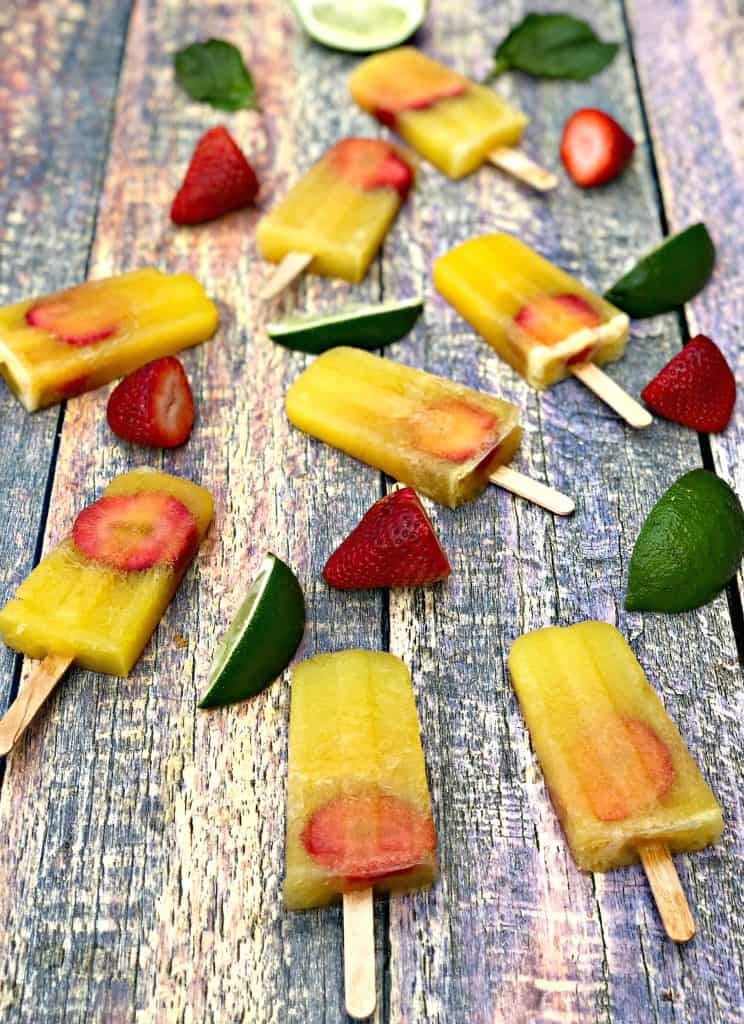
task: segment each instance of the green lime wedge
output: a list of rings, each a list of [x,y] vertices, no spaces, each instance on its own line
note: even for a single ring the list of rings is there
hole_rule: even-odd
[[[272,553],[267,553],[257,575],[229,627],[216,653],[206,689],[199,702],[200,709],[221,706],[243,700],[261,692],[284,670],[298,647],[304,631],[305,607],[302,590],[292,570]]]
[[[370,52],[398,45],[412,35],[421,25],[426,15],[427,0],[367,0],[361,3],[356,0],[293,0],[296,12],[306,32],[315,40],[326,46],[348,52]]]
[[[650,317],[682,306],[701,290],[711,275],[715,260],[715,246],[704,224],[698,223],[671,237],[646,255],[604,295],[607,300],[635,318]]]
[[[419,298],[406,300],[346,307],[333,314],[310,314],[295,316],[267,326],[269,337],[275,342],[289,349],[318,354],[337,346],[351,346],[369,350],[379,348],[398,340],[410,331],[423,309],[423,301]]]
[[[699,468],[682,476],[667,490],[651,511],[638,536],[631,558],[625,606],[628,610],[645,610],[671,612],[685,611],[707,603],[720,592],[735,574],[744,553],[744,511],[737,496],[727,484],[712,472]]]

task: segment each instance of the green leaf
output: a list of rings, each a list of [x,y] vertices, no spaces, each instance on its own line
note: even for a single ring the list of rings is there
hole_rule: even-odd
[[[206,102],[219,109],[233,111],[245,108],[257,109],[254,84],[240,52],[235,46],[223,40],[211,38],[205,43],[195,43],[177,52],[174,59],[177,82],[192,99]]]
[[[646,255],[604,294],[606,299],[636,319],[658,315],[682,306],[698,293],[707,282],[714,268],[715,258],[714,244],[704,224],[698,223],[669,238]]]
[[[614,59],[620,44],[602,42],[587,23],[565,14],[531,14],[527,15],[508,35],[496,50],[494,56],[495,64],[488,78],[492,79],[505,70],[516,69],[536,77],[586,80],[602,70]]]

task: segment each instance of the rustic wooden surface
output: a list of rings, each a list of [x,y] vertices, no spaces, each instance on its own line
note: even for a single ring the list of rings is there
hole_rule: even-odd
[[[686,616],[629,615],[621,608],[629,553],[641,522],[663,489],[687,468],[710,463],[744,492],[738,422],[713,443],[660,420],[641,435],[623,426],[574,380],[537,397],[432,291],[431,259],[476,231],[511,230],[598,288],[609,285],[638,251],[694,218],[705,217],[723,255],[712,286],[685,312],[634,325],[627,356],[609,372],[635,395],[691,331],[708,330],[741,367],[741,144],[737,54],[743,50],[735,3],[549,3],[540,9],[572,7],[625,46],[612,67],[589,83],[538,84],[513,74],[499,84],[531,114],[527,151],[555,167],[560,126],[574,108],[592,103],[616,114],[640,145],[622,180],[595,193],[580,193],[562,177],[557,194],[542,200],[489,169],[456,184],[422,165],[419,184],[362,287],[311,279],[266,311],[256,301],[264,273],[252,242],[258,211],[248,210],[191,231],[171,227],[167,207],[197,137],[214,123],[225,122],[256,165],[265,209],[328,143],[343,134],[377,131],[346,99],[345,81],[354,59],[317,48],[298,32],[286,3],[154,0],[92,2],[14,1],[1,14],[0,119],[0,296],[3,301],[147,263],[196,273],[220,306],[222,325],[213,341],[183,355],[198,403],[198,424],[184,449],[166,454],[135,449],[113,439],[102,418],[106,389],[30,418],[0,390],[1,510],[11,527],[0,540],[0,601],[11,594],[45,544],[65,533],[76,511],[122,469],[145,463],[190,476],[216,495],[215,525],[151,644],[128,681],[73,671],[7,763],[0,798],[0,1018],[9,1022],[313,1022],[343,1020],[340,911],[286,915],[280,904],[288,699],[287,677],[244,706],[206,713],[194,710],[215,644],[267,548],[290,561],[305,588],[309,625],[299,656],[356,645],[391,649],[413,672],[439,839],[441,879],[431,891],[376,904],[380,1022],[735,1021],[744,1018],[741,771],[743,726],[738,591]],[[389,595],[333,593],[318,581],[325,556],[387,485],[377,474],[291,430],[283,413],[283,392],[307,360],[270,344],[261,325],[266,317],[292,305],[326,309],[344,298],[405,296],[425,292],[426,317],[389,355],[513,399],[524,409],[525,436],[516,465],[578,496],[576,517],[558,520],[495,490],[459,512],[430,508],[455,572],[446,586]],[[587,617],[614,621],[627,635],[722,803],[727,826],[720,846],[677,861],[700,930],[684,950],[665,940],[640,867],[594,876],[577,873],[563,842],[506,675],[508,645],[524,630]],[[170,56],[179,46],[211,33],[240,44],[257,80],[262,112],[222,115],[190,101],[174,87]],[[520,1],[436,0],[418,41],[428,52],[478,76],[486,72],[491,47],[529,6]],[[0,688],[6,703],[18,683],[16,661],[3,650]]]

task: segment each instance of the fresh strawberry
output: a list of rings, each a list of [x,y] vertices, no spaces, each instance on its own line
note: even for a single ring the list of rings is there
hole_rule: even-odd
[[[585,791],[596,817],[605,822],[620,821],[640,813],[665,797],[674,783],[675,769],[668,748],[653,728],[640,719],[614,714],[596,725],[596,732],[583,743],[579,739],[575,753],[576,762],[587,767]],[[635,761],[619,779],[605,766],[623,762],[631,750]],[[606,761],[596,763],[596,736],[601,735]]]
[[[365,190],[387,187],[395,189],[404,200],[413,182],[413,170],[392,145],[380,140],[357,138],[346,138],[336,143],[328,153],[329,161],[339,175],[358,187]]]
[[[567,171],[576,184],[583,187],[591,187],[604,184],[615,179],[630,160],[635,147],[634,141],[613,118],[602,111],[594,108],[585,108],[577,111],[569,117],[564,126],[560,148],[561,159]]]
[[[428,517],[414,491],[409,488],[403,488],[377,501],[365,514],[358,525],[329,558],[323,570],[323,576],[329,585],[341,589],[362,589],[375,587],[414,586],[432,583],[448,576],[451,571],[446,555],[441,547]]]
[[[107,408],[107,420],[113,432],[129,442],[157,447],[174,447],[184,442],[189,435],[194,419],[194,403],[188,380],[181,364],[176,357],[162,357],[144,365],[122,380],[110,395]]]
[[[95,294],[82,285],[69,289],[53,298],[42,301],[33,306],[26,312],[25,319],[30,326],[40,328],[73,346],[86,346],[105,339],[113,335],[117,328],[117,320],[121,312],[95,301]]]
[[[231,211],[247,206],[255,200],[259,187],[257,177],[243,154],[224,126],[219,126],[206,132],[197,143],[182,185],[174,200],[171,210],[171,218],[175,224],[195,224],[211,220]]]
[[[346,794],[336,797],[316,810],[301,835],[301,840],[309,855],[326,870],[351,882],[372,882],[376,879],[410,870],[432,854],[437,843],[431,815],[423,814],[415,806],[393,796],[374,789],[356,794]]]
[[[156,564],[166,564],[176,567],[182,566],[194,553],[198,544],[198,529],[193,515],[185,505],[174,497],[153,491],[144,491],[132,494],[103,497],[82,511],[75,521],[72,535],[75,546],[88,557],[120,570],[130,571],[147,569]]]
[[[411,424],[411,439],[416,447],[439,458],[454,462],[463,462],[482,452],[493,441],[497,425],[494,416],[462,400],[449,399],[429,404]]]
[[[735,404],[736,390],[735,378],[724,356],[712,340],[702,334],[689,341],[679,353],[675,355],[643,389],[641,396],[650,408],[660,416],[701,432],[721,432],[728,423]]]
[[[585,327],[597,327],[602,321],[598,313],[584,298],[571,293],[553,295],[539,295],[523,306],[514,317],[514,322],[540,345],[554,345]]]

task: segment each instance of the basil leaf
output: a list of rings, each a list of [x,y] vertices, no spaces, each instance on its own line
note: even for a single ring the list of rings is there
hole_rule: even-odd
[[[195,43],[177,52],[174,61],[177,81],[187,94],[195,100],[204,101],[221,110],[233,111],[245,108],[256,109],[255,88],[250,74],[243,61],[240,51],[230,43],[219,39],[211,38],[205,43]]]
[[[565,14],[539,14],[531,13],[513,28],[494,53],[495,64],[488,77],[492,79],[507,69],[516,69],[536,77],[585,80],[602,70],[614,59],[620,44],[602,42],[587,23]]]

